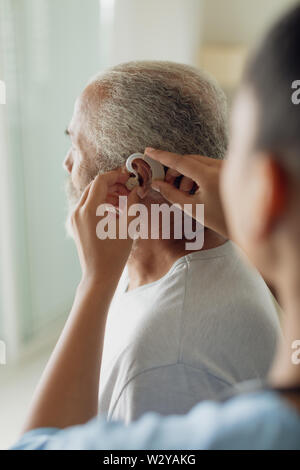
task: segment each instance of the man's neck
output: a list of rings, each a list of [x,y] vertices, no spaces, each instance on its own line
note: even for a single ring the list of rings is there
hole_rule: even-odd
[[[186,240],[145,239],[137,239],[134,243],[127,265],[128,266],[129,282],[128,291],[138,287],[158,280],[167,273],[178,259],[194,251],[185,249]],[[210,230],[205,230],[203,250],[212,249],[225,243],[226,239]]]

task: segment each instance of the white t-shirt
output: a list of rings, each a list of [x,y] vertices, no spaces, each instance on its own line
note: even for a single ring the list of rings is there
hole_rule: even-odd
[[[127,291],[128,281],[127,269],[124,270],[110,308],[107,322],[100,379],[99,407],[109,420],[122,420],[128,423],[148,411],[155,411],[163,415],[187,413],[200,400],[216,398],[234,384],[246,380],[265,377],[273,358],[280,329],[276,309],[266,284],[258,273],[242,261],[236,248],[230,241],[216,248],[191,253],[177,260],[167,274],[157,281]]]

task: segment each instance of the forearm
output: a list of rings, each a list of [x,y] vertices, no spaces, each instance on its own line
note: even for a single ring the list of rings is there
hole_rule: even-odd
[[[33,402],[24,431],[40,427],[55,427],[62,428],[72,425],[83,423],[96,415],[98,407],[98,396],[99,378],[106,320],[108,308],[115,289],[115,283],[107,285],[107,281],[102,283],[88,283],[84,282],[79,285],[71,312],[61,336],[44,372],[34,397]]]

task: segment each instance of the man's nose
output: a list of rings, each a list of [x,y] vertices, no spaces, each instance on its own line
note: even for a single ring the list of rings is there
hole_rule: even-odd
[[[71,174],[73,165],[73,161],[71,153],[71,151],[69,151],[64,161],[63,166],[67,171],[67,172]]]

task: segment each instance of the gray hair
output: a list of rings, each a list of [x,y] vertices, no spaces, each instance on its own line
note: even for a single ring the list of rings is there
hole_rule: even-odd
[[[90,83],[105,95],[98,107],[89,110],[89,129],[90,139],[99,154],[96,164],[100,173],[121,166],[129,155],[136,152],[142,152],[148,146],[182,154],[200,154],[219,159],[224,158],[228,143],[227,126],[227,105],[225,95],[215,81],[205,73],[191,66],[163,61],[137,61],[119,65],[94,77]]]

